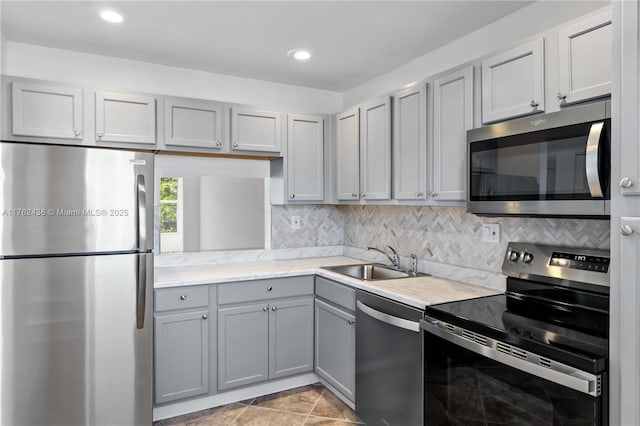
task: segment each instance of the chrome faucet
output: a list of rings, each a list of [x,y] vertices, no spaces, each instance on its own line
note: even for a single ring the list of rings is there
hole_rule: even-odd
[[[384,246],[389,249],[392,253],[392,255],[391,255],[384,250],[374,247],[367,247],[367,250],[373,250],[385,255],[396,269],[400,267],[399,266],[400,261],[399,256],[397,252],[394,248],[389,245]]]

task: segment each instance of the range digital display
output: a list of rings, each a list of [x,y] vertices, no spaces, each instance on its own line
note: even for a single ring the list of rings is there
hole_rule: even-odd
[[[551,266],[556,266],[574,269],[584,270],[607,273],[609,268],[610,258],[606,257],[592,256],[578,254],[557,252],[553,252],[549,264]]]

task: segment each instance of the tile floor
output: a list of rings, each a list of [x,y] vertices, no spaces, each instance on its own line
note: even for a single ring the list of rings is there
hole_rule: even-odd
[[[296,426],[304,425],[347,426],[362,425],[361,421],[352,410],[321,384],[317,383],[240,402],[226,405],[198,412],[159,421],[153,426],[211,426],[215,425]]]

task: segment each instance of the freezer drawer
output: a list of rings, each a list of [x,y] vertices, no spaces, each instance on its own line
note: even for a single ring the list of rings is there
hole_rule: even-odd
[[[105,149],[2,142],[0,146],[0,255],[9,256],[132,251],[145,251],[153,248],[153,154]]]
[[[150,425],[152,405],[152,254],[126,254],[119,255],[87,256],[0,260],[0,291],[2,336],[1,349],[2,405],[0,425]]]

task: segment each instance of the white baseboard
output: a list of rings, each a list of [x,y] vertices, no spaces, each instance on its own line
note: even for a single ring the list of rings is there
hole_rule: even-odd
[[[319,376],[313,372],[284,379],[274,380],[239,389],[224,392],[211,396],[159,406],[153,408],[153,421],[156,421],[177,416],[249,399],[273,393],[319,382],[320,380]],[[330,389],[335,393],[334,389]]]

